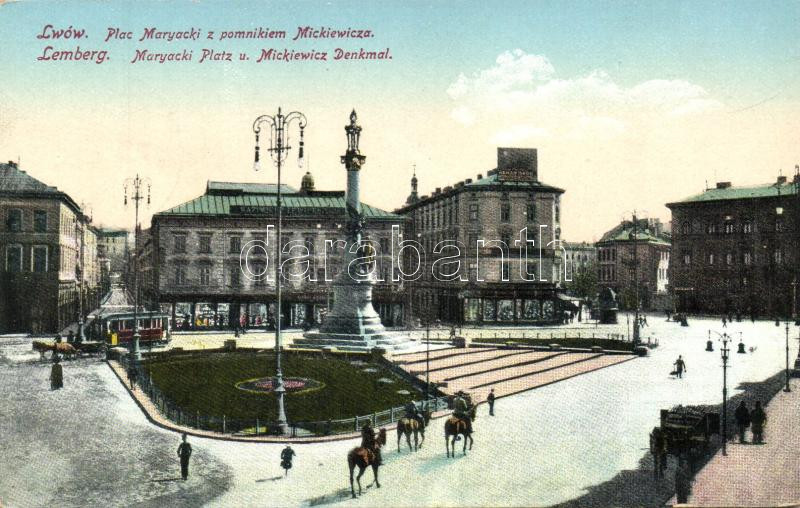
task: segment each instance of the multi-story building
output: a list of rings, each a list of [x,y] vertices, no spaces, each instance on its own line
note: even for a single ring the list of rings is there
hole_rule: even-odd
[[[745,187],[734,187],[728,182],[718,182],[716,187],[680,201],[666,204],[672,210],[673,242],[675,259],[670,268],[670,276],[678,311],[713,313],[737,313],[754,316],[785,317],[797,314],[798,242],[800,235],[800,199],[798,195],[800,176],[796,174],[791,183],[782,175],[775,183]]]
[[[563,241],[562,244],[564,251],[566,262],[566,278],[570,281],[575,273],[590,269],[595,269],[595,265],[597,261],[597,249],[594,244],[587,242],[575,242]]]
[[[126,229],[114,228],[102,228],[98,230],[98,253],[100,258],[108,260],[111,272],[121,273],[125,270],[129,255],[129,233]]]
[[[163,310],[172,313],[176,327],[226,327],[236,323],[260,325],[274,322],[275,302],[275,262],[277,185],[271,184],[208,182],[206,192],[197,198],[154,215],[148,238],[140,239],[139,272],[144,301],[150,305],[161,304]],[[347,221],[344,191],[316,191],[312,175],[306,172],[299,191],[286,185],[281,187],[283,216],[281,243],[283,247],[282,322],[289,326],[319,323],[323,313],[332,303],[331,282],[341,270],[342,248],[338,241],[344,241]],[[402,282],[392,282],[392,262],[393,226],[398,237],[403,234],[405,218],[362,203],[366,239],[371,241],[377,252],[378,281],[373,292],[373,303],[385,326],[400,326],[403,322]]]
[[[395,212],[409,218],[409,241],[416,241],[423,256],[405,260],[410,271],[420,266],[420,276],[409,285],[410,314],[424,321],[440,320],[444,322],[478,324],[548,323],[560,320],[560,310],[565,304],[556,290],[564,275],[563,251],[560,247],[560,196],[565,191],[538,181],[537,149],[497,148],[497,167],[477,176],[434,191],[431,195],[419,197],[416,174],[412,179],[412,190],[405,205]],[[416,252],[408,248],[406,255]]]
[[[638,279],[638,291],[641,310],[663,310],[672,308],[668,292],[668,268],[670,259],[671,243],[670,237],[659,220],[643,218],[623,222],[603,235],[596,244],[597,254],[598,283],[601,288],[608,287],[616,291],[621,308],[631,309],[635,307],[636,297],[636,282]]]
[[[0,332],[18,332],[49,333],[61,330],[71,323],[77,322],[80,307],[86,315],[95,304],[98,292],[96,276],[96,255],[94,231],[89,225],[89,219],[67,194],[30,176],[13,162],[0,165],[0,216],[4,219],[0,230],[0,252],[2,256],[2,270],[0,274]],[[82,286],[82,302],[79,300],[79,290]]]

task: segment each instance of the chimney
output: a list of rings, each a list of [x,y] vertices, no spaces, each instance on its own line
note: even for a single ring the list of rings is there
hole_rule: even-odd
[[[436,187],[434,193],[434,195],[437,195],[441,193],[441,187]]]
[[[776,184],[778,185],[782,185],[786,183],[787,182],[787,178],[788,177],[780,175],[782,176],[778,176]]]
[[[477,176],[477,180],[479,180],[483,178],[483,175],[482,174],[478,174]]]
[[[726,189],[731,187],[731,182],[729,181],[725,182],[717,182],[716,184],[716,188],[719,189]]]
[[[468,178],[465,180],[465,184],[470,184],[474,181],[472,179]]]

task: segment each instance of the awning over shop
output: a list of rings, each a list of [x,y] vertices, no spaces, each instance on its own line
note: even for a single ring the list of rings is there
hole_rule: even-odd
[[[580,299],[566,295],[562,293],[557,293],[556,295],[557,299],[561,301],[561,303],[565,308],[575,310],[579,310],[580,303]]]

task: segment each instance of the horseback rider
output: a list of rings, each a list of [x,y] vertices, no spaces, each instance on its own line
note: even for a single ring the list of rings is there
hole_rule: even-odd
[[[467,428],[467,434],[471,434],[473,432],[471,419],[470,408],[466,398],[466,394],[462,391],[458,391],[454,400],[454,410],[453,415],[466,422]]]
[[[371,422],[368,420],[362,427],[361,431],[362,437],[361,447],[365,448],[369,452],[370,456],[377,464],[381,464],[382,460],[381,459],[380,447],[377,445],[376,434]]]
[[[405,407],[405,418],[414,419],[419,423],[420,427],[424,427],[423,417],[419,410],[417,406],[413,401],[409,401]]]

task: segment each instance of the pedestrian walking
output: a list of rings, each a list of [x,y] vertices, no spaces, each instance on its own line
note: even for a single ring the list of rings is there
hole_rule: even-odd
[[[722,326],[723,328],[727,328],[727,320],[725,316],[723,314],[722,321]]]
[[[187,434],[183,432],[182,437],[182,442],[179,446],[177,450],[177,454],[180,458],[181,476],[184,481],[188,479],[189,469],[189,460],[192,453],[192,449],[191,445],[187,441]]]
[[[753,410],[750,414],[750,421],[752,426],[753,442],[755,444],[763,444],[763,432],[767,417],[761,405],[761,401],[757,401]]]
[[[667,462],[666,440],[664,439],[664,435],[661,429],[656,426],[651,433],[650,438],[650,450],[653,457],[654,468],[653,473],[653,479],[664,478]]]
[[[676,368],[675,372],[678,378],[682,378],[682,373],[687,370],[685,362],[682,360],[682,356],[680,354],[677,360],[676,360],[674,364]]]
[[[494,409],[495,397],[494,390],[493,387],[487,397],[487,400],[489,408],[489,414],[490,416],[494,416]]]
[[[51,386],[51,390],[55,390],[59,389],[63,387],[63,370],[58,356],[56,355],[53,360],[53,364],[51,368],[50,380]]]
[[[688,503],[688,498],[691,493],[691,488],[692,474],[687,461],[685,457],[682,456],[679,460],[679,465],[675,474],[675,488],[678,503],[683,504]]]
[[[129,384],[132,391],[135,387],[136,382],[137,378],[137,372],[135,367],[131,364],[128,368],[127,372],[128,376]]]
[[[750,425],[750,419],[751,421],[750,413],[744,401],[741,401],[735,412],[735,418],[737,429],[739,435],[740,443],[745,443],[745,434],[746,430]]]
[[[288,445],[281,451],[281,466],[285,471],[285,476],[288,476],[288,470],[292,468],[292,462],[293,458],[296,454],[292,448]]]

